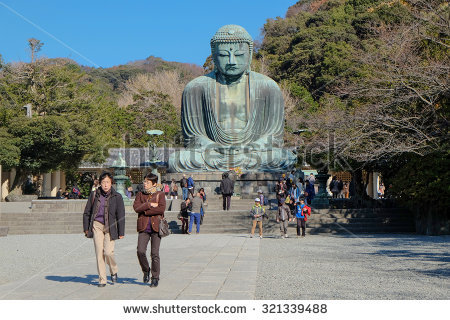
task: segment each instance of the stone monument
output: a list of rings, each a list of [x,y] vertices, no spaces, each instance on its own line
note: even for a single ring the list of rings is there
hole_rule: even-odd
[[[215,70],[209,74],[196,78],[186,85],[183,93],[181,117],[185,149],[176,150],[169,158],[169,172],[227,171],[238,166],[245,172],[277,172],[286,171],[296,163],[296,155],[291,151],[283,148],[284,118],[284,104],[282,94],[277,84],[268,77],[250,70],[253,47],[253,40],[245,29],[236,25],[227,25],[220,28],[210,41]]]

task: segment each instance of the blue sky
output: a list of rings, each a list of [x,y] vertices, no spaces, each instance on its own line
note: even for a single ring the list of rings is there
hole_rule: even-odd
[[[296,0],[180,0],[168,1],[143,0],[77,1],[62,1],[44,0],[40,1],[20,0],[0,0],[0,53],[6,62],[19,61],[29,61],[29,54],[27,50],[27,39],[34,37],[45,43],[39,56],[53,57],[68,57],[83,65],[109,67],[145,58],[151,55],[172,61],[202,64],[210,53],[209,40],[218,28],[227,24],[240,24],[256,39],[260,38],[260,30],[268,18],[284,17],[288,7],[296,3]]]

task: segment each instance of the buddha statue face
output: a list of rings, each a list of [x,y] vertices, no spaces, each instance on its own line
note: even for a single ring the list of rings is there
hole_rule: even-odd
[[[250,52],[248,43],[216,43],[214,53],[214,62],[218,71],[225,76],[229,76],[233,77],[242,75],[245,71],[249,69]]]

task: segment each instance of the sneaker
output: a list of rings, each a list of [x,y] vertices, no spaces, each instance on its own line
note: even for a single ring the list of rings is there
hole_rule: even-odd
[[[263,237],[262,235],[259,236],[261,240]]]
[[[288,234],[285,234],[284,237],[287,238],[288,238]]]
[[[253,234],[250,234],[250,238],[253,238]]]

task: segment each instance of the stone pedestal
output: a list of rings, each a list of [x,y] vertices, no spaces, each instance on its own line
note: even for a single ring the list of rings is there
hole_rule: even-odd
[[[235,182],[235,191],[239,189],[240,198],[247,199],[256,198],[258,189],[261,189],[265,195],[275,192],[275,186],[281,175],[280,173],[273,173],[262,172],[258,173],[243,173]],[[187,178],[192,174],[195,184],[195,191],[203,187],[208,197],[220,197],[220,184],[223,172],[195,172],[191,173],[186,173]],[[178,185],[183,176],[183,173],[166,173],[162,175],[162,181],[171,182],[172,178],[176,181]],[[182,192],[180,187],[178,193],[180,197]]]
[[[319,173],[315,176],[316,178],[316,182],[318,182],[319,186],[318,195],[317,193],[315,197],[312,201],[311,206],[316,209],[325,209],[330,207],[329,198],[329,196],[326,188],[328,179],[331,175],[324,173]]]

